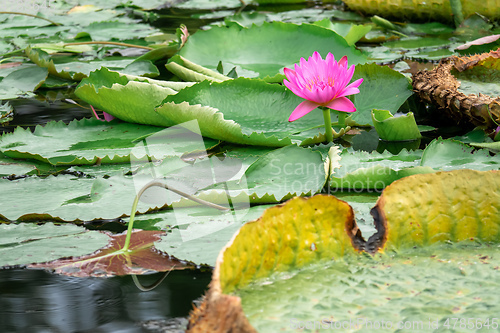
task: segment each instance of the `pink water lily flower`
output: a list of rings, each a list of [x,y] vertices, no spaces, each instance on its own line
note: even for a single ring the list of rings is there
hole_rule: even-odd
[[[284,72],[288,80],[282,81],[294,94],[307,100],[299,104],[289,117],[290,122],[294,121],[302,117],[317,107],[322,106],[339,111],[348,112],[353,112],[357,110],[354,105],[346,96],[360,93],[358,88],[363,81],[362,77],[350,84],[355,68],[354,64],[348,69],[347,56],[342,57],[338,63],[334,58],[333,54],[328,53],[324,61],[318,52],[314,52],[313,54],[307,61],[303,58],[300,59],[300,65],[295,64],[295,70],[284,67]]]

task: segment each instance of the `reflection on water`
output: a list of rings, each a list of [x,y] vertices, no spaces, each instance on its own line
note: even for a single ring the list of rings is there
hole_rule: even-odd
[[[66,124],[75,119],[80,119],[86,117],[92,117],[91,110],[59,100],[49,101],[45,100],[41,101],[34,98],[29,99],[19,99],[8,101],[14,110],[14,120],[9,123],[3,130],[12,131],[17,126],[33,126],[47,123],[49,121],[64,121]],[[74,96],[68,93],[67,93],[68,97]],[[64,96],[61,92],[61,97],[65,97]]]
[[[186,317],[192,308],[192,301],[203,294],[211,278],[211,272],[189,271],[174,271],[154,290],[142,293],[134,284],[130,276],[109,278],[78,278],[55,275],[39,270],[12,269],[10,270],[0,270],[0,332],[5,333],[15,332],[34,333],[62,332],[66,333],[77,332],[109,333],[124,332],[178,332],[184,329],[178,325],[177,329],[166,329],[164,325],[152,325],[151,323],[185,322],[185,320],[172,320],[172,318]],[[153,284],[162,274],[138,277],[144,285]]]

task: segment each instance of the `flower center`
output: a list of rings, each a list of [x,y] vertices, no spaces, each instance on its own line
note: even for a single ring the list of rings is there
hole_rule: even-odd
[[[323,78],[319,78],[321,77],[317,76],[309,79],[309,80],[305,87],[311,92],[313,87],[317,87],[323,90],[327,87],[333,87],[334,85],[334,79],[331,77]]]

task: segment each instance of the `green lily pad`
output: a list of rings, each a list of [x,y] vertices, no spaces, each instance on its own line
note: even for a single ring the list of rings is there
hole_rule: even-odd
[[[110,238],[105,234],[94,231],[89,231],[84,228],[73,225],[62,225],[58,226],[51,223],[47,223],[43,225],[38,225],[30,223],[23,223],[19,224],[0,224],[0,267],[18,265],[23,265],[57,259],[63,257],[77,256],[93,252],[106,245]]]
[[[284,67],[292,67],[294,63],[298,63],[301,57],[308,58],[315,50],[324,56],[329,52],[333,53],[337,60],[346,54],[350,64],[364,63],[367,59],[353,47],[348,45],[344,39],[333,31],[312,25],[306,24],[299,25],[276,22],[269,23],[265,22],[260,26],[253,26],[249,28],[244,28],[238,25],[232,25],[228,27],[215,27],[207,31],[199,31],[190,38],[178,54],[193,62],[215,71],[220,61],[226,69],[236,67],[237,73],[241,76],[252,78],[262,78],[274,82],[280,82],[283,77],[282,72]]]
[[[195,119],[198,121],[202,135],[210,138],[242,144],[270,146],[283,146],[302,141],[300,137],[294,140],[294,134],[322,124],[324,122],[322,113],[314,111],[294,122],[288,122],[289,115],[302,100],[282,86],[265,83],[261,80],[254,80],[242,78],[218,83],[211,83],[205,81],[184,89],[175,95],[168,96],[156,111],[170,121],[176,123],[181,123]]]
[[[329,29],[335,32],[345,38],[345,39],[349,45],[353,45],[366,35],[373,27],[370,25],[356,25],[351,23],[347,23],[337,22],[333,23],[329,18],[322,19],[324,20],[314,22],[313,24],[319,26]]]
[[[50,74],[67,80],[72,80],[79,81],[89,76],[90,73],[104,67],[114,70],[121,70],[121,73],[135,75],[144,75],[150,77],[159,75],[158,69],[149,61],[134,61],[134,59],[126,59],[110,61],[98,61],[84,62],[80,61],[76,62],[71,62],[59,64],[54,64],[53,60],[48,53],[40,49],[28,46],[25,51],[26,55],[36,64],[41,67],[46,67]]]
[[[13,120],[13,109],[11,105],[7,102],[8,103],[2,104],[0,102],[0,124],[7,123],[12,120]]]
[[[137,38],[143,38],[159,31],[159,30],[154,28],[147,24],[139,23],[135,22],[133,25],[133,29],[130,29],[130,22],[109,21],[107,22],[93,22],[83,29],[83,31],[89,34],[93,40],[103,41],[106,40],[123,40]]]
[[[30,158],[56,165],[65,165],[122,163],[147,156],[156,160],[171,156],[179,156],[185,153],[200,149],[200,141],[203,145],[203,138],[183,128],[164,129],[157,127],[133,124],[116,121],[107,123],[94,119],[83,119],[79,121],[73,121],[67,125],[62,122],[51,122],[44,126],[37,126],[33,133],[28,129],[18,128],[11,134],[3,135],[0,139],[0,151],[12,158]],[[150,137],[146,143],[147,148],[143,150],[142,138]],[[206,143],[208,148],[213,146],[217,143],[208,139]]]
[[[336,191],[341,189],[366,190],[379,192],[394,181],[401,178],[414,174],[436,172],[432,167],[421,167],[420,162],[422,154],[420,150],[408,152],[404,148],[398,155],[394,155],[386,151],[382,153],[374,152],[371,153],[359,151],[356,152],[345,149],[340,155],[340,168],[334,169],[330,177],[330,191]]]
[[[427,146],[422,155],[421,166],[429,166],[435,169],[446,171],[461,169],[472,169],[480,171],[495,170],[500,169],[500,155],[493,155],[492,157],[487,149],[482,149],[474,151],[474,149],[463,143],[449,139],[435,139]],[[479,147],[486,144],[470,144]]]
[[[363,84],[359,87],[360,93],[352,96],[351,97],[357,109],[348,119],[359,125],[373,125],[371,113],[371,109],[384,109],[394,114],[405,101],[413,94],[411,85],[405,76],[393,70],[386,66],[379,66],[375,64],[369,64],[365,65],[357,65],[352,80],[356,80],[360,78],[364,79]]]
[[[476,147],[485,148],[495,153],[500,152],[500,142],[496,141],[498,142],[479,143],[472,143],[469,145]]]
[[[58,175],[57,177],[51,176],[44,179],[33,177],[10,181],[0,178],[0,183],[4,190],[0,195],[2,202],[9,202],[8,209],[0,209],[0,216],[2,220],[33,221],[49,220],[54,221],[88,221],[98,219],[114,219],[129,215],[135,195],[148,179],[120,176],[116,176],[105,179],[78,178],[70,175]],[[138,207],[138,212],[146,212],[150,210],[166,207],[166,202],[157,205],[158,201],[153,203],[141,202]]]
[[[326,181],[326,165],[320,152],[292,145],[275,150],[264,155],[251,165],[245,172],[246,182],[250,193],[254,193],[260,197],[266,195],[273,195],[279,201],[285,200],[294,196],[308,196],[319,192],[323,187]]]
[[[241,2],[237,0],[187,0],[187,1],[176,3],[172,5],[177,8],[188,9],[212,9],[233,8],[237,8],[241,6]]]
[[[500,86],[498,82],[500,79],[500,60],[492,57],[485,59],[478,64],[461,72],[454,70],[450,71],[454,75],[460,83],[458,91],[464,93],[465,95],[474,94],[478,95],[480,93],[487,95],[493,98],[500,97]]]
[[[204,207],[187,209],[176,209],[167,213],[162,217],[167,224],[171,226],[181,223],[181,228],[172,230],[169,234],[163,236],[161,241],[155,243],[156,248],[180,259],[187,260],[199,264],[203,264],[214,266],[218,255],[221,250],[232,237],[235,232],[245,223],[256,219],[261,216],[262,212],[272,205],[260,205],[242,210],[238,210],[227,212],[222,212],[214,209]]]
[[[155,80],[130,76],[108,70],[106,67],[90,73],[89,77],[81,81],[75,92],[76,95],[88,103],[122,120],[135,123],[160,126],[164,127],[176,125],[176,123],[168,119],[157,114],[154,109],[167,95],[176,94],[179,89],[194,83],[180,83]]]
[[[48,70],[46,68],[34,67],[25,67],[12,72],[5,77],[0,82],[0,100],[5,99],[12,99],[24,94],[32,92],[39,88],[47,78],[48,74]]]
[[[374,152],[370,153],[357,151],[344,150],[340,155],[340,167],[333,170],[330,177],[330,190],[335,191],[341,189],[380,191],[397,179],[411,175],[425,173],[432,173],[438,171],[447,171],[461,169],[470,169],[482,171],[500,169],[500,158],[496,155],[492,156],[485,149],[474,152],[472,148],[460,142],[448,139],[435,139],[423,150],[417,150],[409,152],[404,149],[398,154],[394,155],[386,151],[382,153]]]
[[[422,137],[416,123],[413,113],[409,112],[405,115],[394,117],[389,110],[378,110],[374,109],[372,112],[372,119],[376,130],[380,138],[380,139],[388,141],[403,141],[416,140]]]
[[[394,255],[386,255],[347,257],[341,260],[313,265],[303,269],[275,275],[269,279],[255,283],[237,292],[242,300],[242,306],[246,316],[257,331],[263,333],[302,328],[353,331],[375,331],[375,327],[385,327],[384,332],[400,332],[404,330],[441,331],[453,331],[454,322],[458,325],[470,318],[478,318],[481,323],[486,322],[485,313],[496,313],[500,308],[493,295],[500,285],[495,277],[497,273],[499,249],[497,245],[457,244],[421,248]]]
[[[21,161],[12,159],[0,153],[0,177],[6,176],[10,176],[14,175],[19,176],[27,174],[32,171],[36,169],[36,162],[32,161]]]

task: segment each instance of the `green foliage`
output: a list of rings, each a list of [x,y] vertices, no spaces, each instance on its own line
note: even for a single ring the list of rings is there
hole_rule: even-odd
[[[366,58],[353,47],[348,45],[344,38],[333,31],[316,26],[305,24],[299,25],[275,22],[244,28],[237,25],[231,25],[227,27],[215,27],[206,31],[201,31],[190,37],[188,41],[179,54],[193,62],[205,67],[215,70],[220,60],[224,67],[230,68],[235,67],[238,75],[250,78],[260,78],[273,82],[279,82],[283,79],[282,72],[284,67],[291,67],[299,61],[301,57],[307,58],[315,51],[320,52],[324,58],[329,51],[338,59],[347,54],[350,63],[354,64],[366,62]],[[220,41],[231,41],[225,44]],[[263,47],[266,45],[272,45],[272,47]]]
[[[48,73],[47,69],[35,66],[30,66],[10,73],[0,81],[0,100],[17,98],[20,95],[25,95],[30,93],[40,87],[47,78]]]
[[[133,154],[133,148],[141,144],[141,139],[162,131],[160,127],[144,126],[114,121],[109,124],[95,119],[85,119],[78,121],[74,121],[67,125],[61,122],[52,122],[44,126],[37,126],[34,132],[18,127],[14,133],[2,136],[0,143],[0,150],[6,155],[13,158],[30,158],[56,165],[69,165],[121,163],[128,162],[132,160],[144,158],[145,152],[137,148]],[[164,158],[168,156],[176,156],[199,148],[200,137],[190,137],[183,129],[173,129],[162,133],[170,141],[162,141],[148,142],[149,153],[147,157],[155,160]],[[207,148],[217,143],[208,139]]]
[[[398,117],[394,117],[389,111],[373,109],[372,112],[372,118],[374,126],[380,138],[380,139],[388,141],[403,141],[416,140],[422,137],[416,123],[413,113],[411,111],[405,115],[401,115]]]
[[[494,245],[471,244],[443,245],[417,249],[398,254],[349,257],[339,260],[318,264],[300,270],[293,270],[283,274],[276,274],[267,281],[259,281],[237,293],[242,299],[243,310],[250,322],[260,333],[275,332],[300,326],[314,328],[314,321],[321,322],[323,329],[333,329],[346,322],[343,327],[356,327],[362,331],[372,331],[375,323],[381,324],[383,320],[386,324],[385,332],[399,332],[398,322],[407,322],[426,331],[444,330],[447,318],[458,318],[458,325],[468,318],[485,318],[486,314],[500,310],[498,303],[493,295],[499,286],[495,269],[500,263],[498,259],[498,247]],[[451,329],[454,323],[450,319],[447,323]],[[388,321],[393,326],[388,328]]]
[[[300,136],[294,140],[294,135],[322,123],[322,112],[312,112],[298,121],[288,123],[288,118],[291,112],[302,100],[282,86],[269,84],[262,81],[240,78],[220,83],[210,83],[206,81],[199,83],[165,99],[162,105],[156,109],[158,114],[175,123],[181,123],[195,119],[197,119],[202,135],[212,138],[242,144],[270,146],[283,146],[291,144],[292,140],[302,142]]]
[[[20,224],[0,224],[0,267],[4,266],[25,265],[37,262],[44,262],[64,257],[77,256],[93,252],[104,246],[108,243],[108,236],[102,233],[94,231],[89,231],[84,228],[73,225],[62,225],[58,226],[51,223],[47,223],[43,225],[38,225],[31,223],[22,223]]]
[[[363,125],[372,125],[371,109],[380,109],[387,110],[392,113],[396,113],[400,106],[413,94],[411,85],[405,76],[385,66],[383,67],[373,64],[357,65],[352,81],[363,77],[364,81],[360,87],[360,94],[352,95],[352,99],[357,109],[348,119],[356,124]]]

